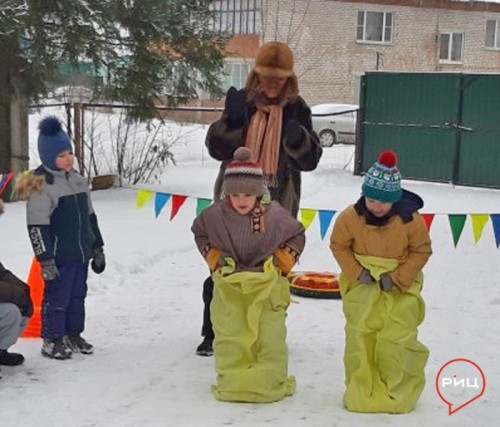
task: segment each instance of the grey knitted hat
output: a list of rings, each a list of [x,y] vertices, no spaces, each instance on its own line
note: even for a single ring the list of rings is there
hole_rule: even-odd
[[[222,190],[226,196],[233,194],[247,194],[259,196],[263,195],[265,191],[263,172],[259,165],[252,160],[252,156],[250,150],[245,147],[239,147],[234,154],[234,160],[228,164],[225,170]]]

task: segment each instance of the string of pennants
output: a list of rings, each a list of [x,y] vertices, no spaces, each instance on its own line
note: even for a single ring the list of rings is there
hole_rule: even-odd
[[[486,224],[491,220],[497,248],[500,248],[500,213],[496,214],[481,213],[461,214],[447,214],[421,213],[422,216],[429,231],[436,215],[447,215],[450,226],[455,248],[460,240],[466,221],[468,215],[471,219],[471,223],[473,232],[474,242],[478,243],[481,238]],[[139,210],[154,196],[155,217],[158,217],[164,207],[170,199],[172,200],[171,207],[170,220],[173,220],[186,200],[195,197],[190,196],[159,192],[145,189],[138,189],[137,194],[136,206]],[[337,211],[307,208],[300,208],[299,212],[301,224],[307,229],[318,215],[321,239],[324,239],[327,231]],[[196,198],[196,215],[212,204],[212,199],[204,198]],[[10,172],[6,174],[0,174],[0,195],[1,195],[13,177],[14,173]]]
[[[497,248],[500,248],[500,213],[496,214],[483,213],[451,214],[421,213],[428,230],[430,231],[434,218],[439,215],[446,215],[451,229],[454,245],[456,247],[462,234],[468,215],[471,219],[471,223],[475,245],[481,238],[486,224],[491,220]],[[145,189],[137,189],[136,208],[141,209],[154,195],[154,202],[155,216],[158,217],[169,200],[171,200],[171,205],[170,220],[174,219],[182,206],[188,198],[192,199],[196,199],[196,215],[212,204],[212,199],[194,197],[190,196],[159,192]],[[300,221],[307,230],[317,216],[319,220],[321,240],[325,238],[328,229],[335,215],[339,211],[308,208],[299,208]]]

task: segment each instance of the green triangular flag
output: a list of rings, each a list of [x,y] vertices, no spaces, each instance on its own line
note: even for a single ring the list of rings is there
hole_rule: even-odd
[[[462,232],[466,221],[466,215],[464,214],[450,214],[448,216],[451,229],[453,235],[454,245],[456,247],[460,238]]]
[[[211,199],[199,198],[197,200],[196,212],[196,216],[197,216],[212,203],[212,200]]]

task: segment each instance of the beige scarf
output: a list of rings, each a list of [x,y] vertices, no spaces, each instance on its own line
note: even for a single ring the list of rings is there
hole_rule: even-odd
[[[280,105],[272,105],[266,106],[257,104],[257,109],[250,122],[245,143],[246,147],[250,149],[252,156],[262,168],[267,185],[271,187],[277,187],[276,175],[278,166],[279,153],[280,149],[283,109]]]

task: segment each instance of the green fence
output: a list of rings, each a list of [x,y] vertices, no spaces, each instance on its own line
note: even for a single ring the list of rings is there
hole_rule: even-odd
[[[444,73],[390,73],[372,72],[363,76],[360,106],[356,155],[355,173],[360,174],[368,169],[383,149],[391,148],[398,153],[400,167],[405,178],[446,182],[457,184],[500,188],[500,79],[500,75]]]

